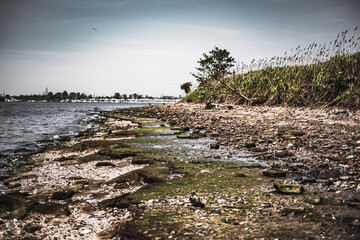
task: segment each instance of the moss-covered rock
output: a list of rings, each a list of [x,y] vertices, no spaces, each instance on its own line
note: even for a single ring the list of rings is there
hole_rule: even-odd
[[[303,187],[304,186],[299,185],[281,184],[274,184],[274,188],[275,188],[277,193],[284,194],[301,194],[305,191]]]
[[[287,208],[283,208],[281,211],[282,216],[283,215],[294,214],[299,214],[305,212],[305,208],[303,207],[285,207]]]

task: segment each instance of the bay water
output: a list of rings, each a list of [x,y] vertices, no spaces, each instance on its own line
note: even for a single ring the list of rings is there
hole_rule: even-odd
[[[81,131],[94,127],[95,120],[99,117],[100,110],[112,110],[121,108],[140,107],[150,105],[147,103],[69,103],[35,102],[0,102],[0,176],[7,175],[10,170],[11,172],[15,159],[22,154],[36,150],[40,146],[52,140],[64,137],[74,137]]]

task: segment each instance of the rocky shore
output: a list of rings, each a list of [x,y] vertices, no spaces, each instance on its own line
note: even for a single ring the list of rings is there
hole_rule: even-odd
[[[105,113],[101,131],[84,133],[78,139],[66,142],[60,146],[46,149],[31,156],[26,164],[20,167],[17,175],[3,181],[6,194],[0,195],[0,239],[360,239],[360,112],[336,109],[310,109],[279,107],[245,107],[230,105],[179,104],[140,108],[124,109]]]

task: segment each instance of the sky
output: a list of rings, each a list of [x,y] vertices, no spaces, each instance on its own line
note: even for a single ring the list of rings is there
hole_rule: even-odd
[[[301,45],[306,46],[312,43],[324,43],[336,39],[337,34],[348,29],[352,30],[360,24],[360,1],[354,0],[182,0],[0,0],[0,92],[12,95],[27,94],[38,94],[44,92],[46,87],[52,92],[67,91],[110,96],[117,92],[124,94],[138,93],[143,95],[162,96],[177,96],[183,93],[179,86],[185,82],[196,82],[190,73],[194,73],[202,54],[211,51],[216,46],[223,49],[227,49],[238,62],[249,62],[253,59],[277,56],[283,56],[284,52]]]

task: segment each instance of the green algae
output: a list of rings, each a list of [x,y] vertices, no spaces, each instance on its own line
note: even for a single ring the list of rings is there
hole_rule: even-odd
[[[180,144],[183,148],[182,143],[170,143],[166,137],[162,138],[170,128],[159,126],[150,121],[143,121],[142,128],[127,130],[137,138],[124,140],[119,144],[110,145],[107,150],[121,154],[128,153],[133,154],[133,164],[147,164],[144,168],[136,170],[110,180],[106,184],[113,184],[120,189],[125,183],[140,187],[142,181],[150,184],[127,197],[131,202],[138,205],[147,204],[148,201],[155,201],[163,204],[149,207],[137,214],[133,220],[127,222],[116,235],[121,238],[125,232],[127,237],[132,236],[141,236],[146,239],[177,237],[184,239],[194,233],[196,229],[188,227],[201,220],[194,216],[195,207],[184,204],[178,205],[169,205],[168,200],[187,200],[192,192],[196,192],[202,199],[206,199],[205,208],[201,212],[211,215],[211,219],[205,223],[217,227],[227,236],[231,237],[236,229],[233,224],[224,223],[221,219],[228,216],[236,222],[245,217],[247,211],[251,210],[258,199],[266,199],[264,195],[260,193],[247,194],[250,188],[260,187],[264,178],[260,169],[246,168],[236,163],[219,161],[209,161],[205,159],[199,159],[191,161],[184,161],[182,152],[178,150],[172,150],[155,147],[164,144]],[[229,196],[239,199],[246,199],[246,202],[238,202],[235,206],[228,200]],[[224,201],[222,208],[219,204],[219,200]],[[184,143],[194,140],[183,139]],[[240,173],[243,177],[239,178]]]
[[[129,132],[137,136],[143,136],[152,135],[156,135],[156,131],[166,131],[171,129],[167,127],[163,127],[153,126],[151,127],[145,127],[132,129],[128,130]]]

